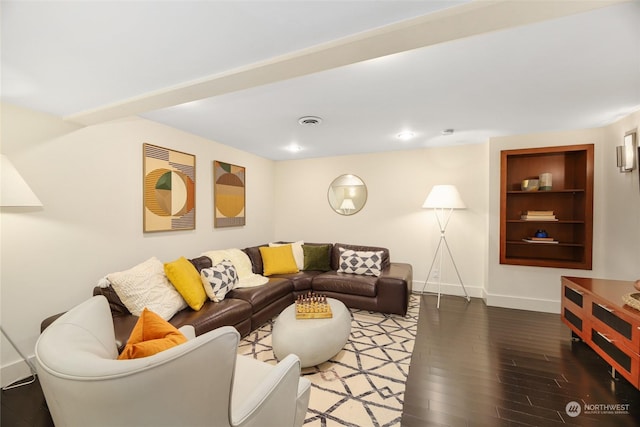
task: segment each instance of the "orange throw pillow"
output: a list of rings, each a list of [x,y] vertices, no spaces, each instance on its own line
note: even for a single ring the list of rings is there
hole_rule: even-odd
[[[187,339],[179,330],[155,313],[145,308],[136,324],[123,351],[118,357],[119,360],[133,359],[138,358],[147,357],[183,343],[187,342]]]

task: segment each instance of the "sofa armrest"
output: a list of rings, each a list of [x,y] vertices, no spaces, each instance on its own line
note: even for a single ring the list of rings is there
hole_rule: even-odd
[[[300,378],[300,361],[296,355],[291,354],[275,365],[267,365],[248,356],[239,355],[236,359],[234,386],[232,394],[232,417],[233,425],[245,424],[250,425],[266,425],[281,426],[292,425],[296,418],[299,383],[306,380]]]
[[[41,322],[40,332],[42,333],[45,329],[61,316],[67,312],[63,312],[48,317]]]
[[[389,267],[383,270],[378,278],[377,285],[377,296],[379,309],[383,312],[399,314],[404,316],[407,312],[410,295],[412,291],[412,282],[413,278],[412,267],[409,263],[399,263],[391,262]]]

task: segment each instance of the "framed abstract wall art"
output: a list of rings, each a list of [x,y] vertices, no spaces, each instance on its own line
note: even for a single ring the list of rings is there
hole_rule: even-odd
[[[143,232],[186,230],[195,229],[195,156],[193,155],[144,143],[143,148]]]
[[[214,227],[218,228],[220,227],[245,226],[245,189],[246,179],[244,167],[234,165],[218,161],[213,161],[214,185]]]

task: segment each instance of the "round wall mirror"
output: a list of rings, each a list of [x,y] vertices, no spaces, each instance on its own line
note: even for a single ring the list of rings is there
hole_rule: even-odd
[[[367,198],[367,189],[363,181],[357,176],[350,174],[344,174],[333,180],[328,189],[328,201],[332,209],[337,213],[343,215],[352,215],[360,211],[365,205]]]

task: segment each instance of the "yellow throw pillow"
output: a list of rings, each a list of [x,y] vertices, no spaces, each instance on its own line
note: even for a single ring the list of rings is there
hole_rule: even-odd
[[[259,247],[263,262],[263,275],[268,276],[275,274],[282,274],[295,273],[299,271],[292,250],[291,245],[283,245],[285,246],[269,247]]]
[[[200,310],[204,304],[207,298],[199,273],[193,264],[184,257],[180,257],[178,260],[164,264],[165,273],[169,280],[191,308],[196,311]]]
[[[172,325],[153,312],[145,308],[142,313],[135,326],[123,351],[118,357],[119,360],[133,359],[147,357],[183,343],[187,342],[187,338],[177,329]]]

